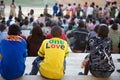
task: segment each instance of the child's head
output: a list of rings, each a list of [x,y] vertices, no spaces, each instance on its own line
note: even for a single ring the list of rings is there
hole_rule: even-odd
[[[31,16],[32,15],[34,14],[34,10],[32,8],[30,11]]]
[[[78,27],[82,28],[86,26],[85,25],[84,21],[80,20],[78,23]]]
[[[109,29],[107,25],[103,24],[102,23],[99,27],[98,32],[98,36],[103,38],[108,37]]]
[[[20,35],[20,29],[18,25],[17,24],[13,24],[9,27],[8,34],[9,35]]]
[[[46,3],[45,7],[47,8],[48,6]]]
[[[52,27],[51,33],[52,37],[56,37],[60,38],[62,33],[62,31],[60,27],[59,26],[56,26]]]
[[[1,4],[5,3],[3,2],[5,1],[1,1]]]
[[[17,6],[20,8],[18,9],[21,9],[21,5]]]
[[[114,23],[111,27],[111,29],[116,30],[118,30],[118,26],[117,23]]]

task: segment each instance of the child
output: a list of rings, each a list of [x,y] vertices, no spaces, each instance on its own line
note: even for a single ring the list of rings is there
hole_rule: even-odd
[[[42,76],[46,78],[53,79],[61,79],[64,75],[66,66],[66,62],[65,59],[68,54],[68,45],[66,41],[61,39],[60,36],[61,38],[62,31],[60,27],[58,26],[56,26],[52,28],[51,33],[53,37],[52,39],[48,39],[44,40],[38,52],[38,57],[34,60],[32,70],[30,73],[30,75],[36,75],[38,71],[38,69],[41,75]]]
[[[43,14],[45,15],[43,16],[47,16],[48,14],[48,5],[46,3],[44,10]]]
[[[89,39],[90,53],[85,59],[83,62],[82,67],[86,68],[85,69],[84,74],[85,75],[87,75],[89,70],[90,70],[91,74],[96,77],[108,77],[114,72],[115,68],[114,63],[113,65],[113,61],[111,55],[111,46],[112,42],[110,38],[108,38],[108,34],[109,30],[107,26],[104,24],[100,25],[100,26],[98,30],[98,37],[91,37],[93,38]],[[83,75],[81,72],[78,74],[82,75],[81,74]]]
[[[1,69],[0,67],[1,71],[1,75],[4,79],[5,77],[5,80],[13,80],[20,77],[24,74],[25,68],[25,59],[27,55],[27,51],[25,50],[27,50],[27,46],[26,42],[23,38],[19,36],[20,34],[20,30],[18,25],[14,24],[12,24],[9,28],[8,32],[8,36],[4,39],[2,40],[1,45],[1,50],[2,48],[1,52],[2,54],[1,65]]]

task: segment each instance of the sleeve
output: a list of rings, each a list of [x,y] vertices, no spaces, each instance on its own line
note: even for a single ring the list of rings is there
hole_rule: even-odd
[[[69,51],[67,42],[66,41],[66,46],[65,53],[65,57],[69,55]]]
[[[67,35],[68,39],[69,38],[73,37],[74,32],[73,31],[69,33]]]
[[[44,57],[45,53],[45,47],[44,49],[46,42],[46,40],[44,40],[39,50],[38,51],[38,56],[43,57]]]

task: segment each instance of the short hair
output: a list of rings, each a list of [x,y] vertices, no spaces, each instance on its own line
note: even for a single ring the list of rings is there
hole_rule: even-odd
[[[118,30],[118,26],[117,23],[114,23],[111,27],[111,29],[116,30]]]
[[[17,24],[13,24],[9,27],[8,34],[9,35],[20,35],[20,29],[18,25]]]
[[[85,25],[84,21],[80,20],[78,23],[79,26],[77,27],[85,27]]]
[[[41,28],[45,26],[44,25],[41,21],[41,23],[39,23],[39,25]]]
[[[52,37],[59,37],[60,38],[62,34],[62,30],[61,30],[60,26],[54,26],[53,28],[52,26],[51,33]]]
[[[99,27],[98,32],[98,36],[103,38],[108,37],[109,29],[107,25],[105,24],[101,24]]]
[[[24,19],[24,25],[28,25],[29,23],[30,22],[26,19],[25,21]]]
[[[14,17],[11,15],[10,14],[9,19],[12,19]]]
[[[46,23],[46,27],[50,26],[51,28],[51,21],[47,21]]]
[[[32,16],[30,19],[30,22],[33,22],[34,20]]]
[[[54,4],[57,5],[57,3]]]
[[[100,21],[101,24],[107,24],[107,20],[104,18],[103,17]]]
[[[1,1],[2,5],[4,2],[5,1]]]
[[[98,33],[99,25],[96,25],[94,29],[95,32]]]
[[[32,8],[30,11],[31,16],[32,15],[34,14],[34,10]]]
[[[116,18],[115,18],[114,22],[117,23],[119,23],[120,25],[120,19]]]

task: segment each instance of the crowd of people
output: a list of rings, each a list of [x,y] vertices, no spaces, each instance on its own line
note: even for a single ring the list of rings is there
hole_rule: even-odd
[[[88,53],[90,54],[86,56],[84,61],[83,61],[82,65],[85,69],[84,73],[80,72],[79,75],[87,75],[89,70],[90,70],[91,74],[96,77],[108,77],[114,72],[115,68],[112,58],[111,54],[113,54],[120,53],[120,40],[120,7],[118,6],[116,1],[112,2],[107,1],[105,7],[101,7],[93,2],[89,5],[86,1],[83,7],[81,4],[72,3],[74,4],[69,3],[66,7],[63,7],[63,4],[54,3],[53,7],[53,14],[48,13],[48,4],[46,4],[42,14],[36,19],[34,17],[34,9],[31,9],[27,16],[24,16],[21,5],[17,6],[19,7],[18,17],[15,11],[16,7],[15,2],[16,1],[12,0],[12,2],[10,5],[10,13],[9,18],[7,21],[5,18],[5,12],[4,14],[5,5],[4,1],[1,1],[0,6],[0,16],[1,20],[0,25],[0,72],[2,77],[6,79],[15,79],[22,76],[24,74],[25,68],[25,63],[26,57],[32,56],[36,57],[32,64],[33,65],[31,71],[28,75],[36,75],[39,71],[42,77],[50,79],[58,79],[62,78],[65,72],[66,66],[66,58],[69,54],[69,52],[68,48],[69,46],[73,53]],[[29,30],[30,35],[26,37],[22,32],[22,30]],[[120,69],[116,71],[120,72]],[[118,61],[120,61],[119,58]]]

